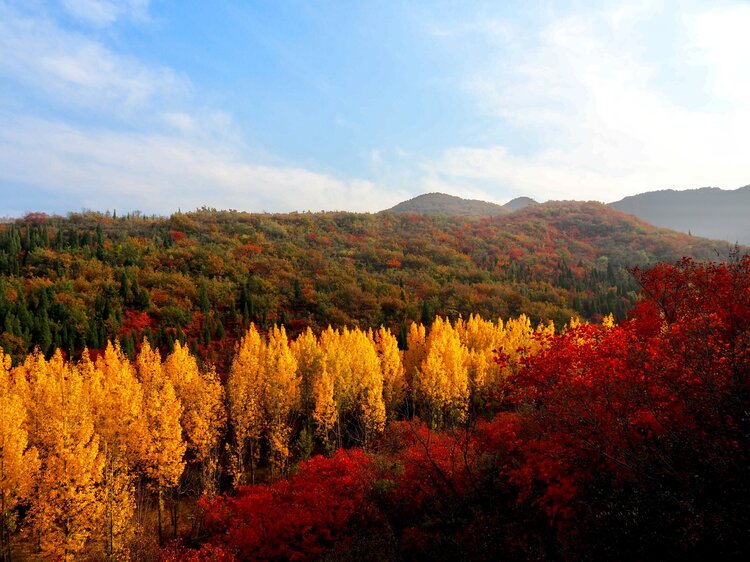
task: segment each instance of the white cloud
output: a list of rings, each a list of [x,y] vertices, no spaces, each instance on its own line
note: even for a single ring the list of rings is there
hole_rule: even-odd
[[[124,17],[136,19],[144,19],[148,12],[149,0],[62,0],[62,5],[70,15],[94,26],[103,27],[111,24]]]
[[[23,16],[0,4],[0,75],[29,88],[48,102],[106,112],[110,115],[125,115],[132,118],[134,112],[157,102],[185,99],[190,89],[189,81],[171,69],[145,65],[136,59],[115,53],[100,43],[81,34],[64,30],[47,18]]]
[[[60,108],[62,117],[42,118],[14,106],[0,107],[0,185],[5,189],[23,189],[31,193],[54,193],[59,201],[69,201],[70,208],[137,209],[150,213],[164,213],[203,206],[261,211],[321,210],[378,210],[404,199],[402,193],[378,189],[373,183],[358,179],[342,179],[286,163],[269,155],[251,155],[229,113],[200,104],[193,84],[172,69],[156,67],[114,52],[90,36],[66,30],[45,15],[21,14],[0,1],[0,75],[47,103]],[[97,25],[108,25],[120,17],[135,16],[146,8],[147,2],[115,2],[91,0],[69,0],[64,4],[71,14]],[[91,111],[99,118],[86,126],[70,115],[70,109]],[[18,211],[12,197],[1,197],[0,215]]]
[[[467,77],[465,87],[485,112],[502,120],[521,138],[532,139],[531,148],[521,153],[507,145],[452,147],[424,165],[428,173],[424,185],[439,181],[465,189],[466,183],[503,199],[524,194],[543,200],[569,198],[610,200],[652,189],[714,185],[733,188],[750,183],[744,140],[750,125],[750,40],[745,31],[750,25],[750,5],[732,6],[680,15],[676,10],[664,15],[660,6],[643,4],[634,9],[570,15],[552,20],[514,49],[498,49]],[[659,18],[665,18],[679,44],[660,44],[642,30]]]
[[[387,192],[364,180],[345,180],[293,166],[271,166],[252,163],[233,154],[233,149],[222,145],[197,142],[180,136],[122,133],[105,130],[85,130],[63,123],[31,118],[0,119],[0,181],[13,185],[47,189],[80,202],[80,206],[101,210],[109,208],[132,209],[159,213],[196,208],[204,205],[255,211],[328,210],[349,210],[370,211],[393,205],[406,196],[400,192]]]

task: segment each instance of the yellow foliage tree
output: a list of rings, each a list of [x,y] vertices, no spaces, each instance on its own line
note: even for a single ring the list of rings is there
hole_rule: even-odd
[[[372,332],[365,333],[358,329],[351,332],[351,359],[357,387],[357,398],[358,408],[363,429],[362,444],[366,448],[375,436],[381,433],[385,429],[386,411],[383,395],[383,375]]]
[[[85,382],[91,399],[95,430],[100,438],[100,445],[105,461],[103,475],[103,497],[105,506],[104,521],[105,556],[109,559],[125,560],[128,546],[134,535],[135,495],[135,482],[137,463],[142,458],[147,442],[147,430],[145,422],[142,389],[132,365],[120,348],[119,343],[113,344],[109,341],[103,355],[98,358],[92,370],[87,354],[82,358],[81,371],[90,374],[91,378]]]
[[[90,538],[100,529],[104,507],[99,487],[105,458],[100,451],[99,437],[95,432],[91,404],[80,372],[75,366],[65,363],[59,349],[48,363],[38,351],[28,357],[24,365],[31,389],[30,428],[30,437],[40,456],[41,466],[32,502],[31,517],[43,556],[67,562],[80,558]]]
[[[334,396],[334,382],[333,378],[328,371],[324,364],[322,370],[316,378],[313,387],[313,395],[314,405],[313,416],[316,426],[316,434],[323,442],[328,450],[332,449],[334,445],[332,437],[334,433],[338,420],[338,413]]]
[[[174,352],[168,356],[163,365],[164,373],[172,383],[178,398],[183,408],[181,424],[188,451],[196,464],[200,467],[202,488],[205,493],[212,494],[216,491],[216,473],[218,465],[219,446],[223,429],[226,422],[226,413],[223,405],[224,391],[214,371],[202,373],[199,369],[195,359],[186,346],[181,345],[178,340],[175,344]]]
[[[295,340],[290,343],[290,348],[297,362],[300,385],[300,406],[302,414],[306,416],[312,415],[315,405],[315,396],[314,387],[317,380],[321,375],[323,367],[323,355],[317,340],[309,326],[306,331],[299,335]]]
[[[11,359],[0,347],[0,557],[3,561],[10,560],[10,545],[11,532],[15,526],[14,511],[20,501],[25,499],[31,492],[38,467],[38,457],[36,449],[28,446],[28,434],[25,428],[27,414],[25,406],[12,383],[10,371]]]
[[[290,442],[294,415],[298,412],[300,399],[300,383],[297,371],[297,363],[290,348],[284,327],[274,326],[269,334],[264,356],[263,375],[263,391],[262,396],[266,433],[269,444],[272,464],[276,468],[285,472],[290,452]]]
[[[333,408],[325,400],[328,396],[328,381],[323,381],[317,386],[318,394],[323,401],[316,402],[316,410],[320,419],[330,418],[330,414],[335,412],[338,447],[342,446],[342,418],[348,419],[348,429],[357,429],[352,437],[366,445],[374,435],[382,431],[385,423],[385,408],[383,400],[383,382],[380,363],[372,336],[356,328],[352,330],[344,328],[340,331],[335,331],[329,327],[320,337],[320,345],[323,355],[324,372],[333,384]],[[319,431],[325,431],[326,427],[319,424]]]
[[[163,541],[162,516],[165,490],[175,492],[185,467],[184,457],[187,445],[183,439],[180,421],[183,411],[170,379],[164,375],[159,351],[152,348],[145,337],[136,362],[138,373],[143,389],[144,401],[147,406],[144,410],[144,418],[146,423],[147,435],[141,461],[147,477],[151,479],[158,496],[157,512],[159,541]]]
[[[412,323],[407,334],[407,348],[403,353],[404,374],[408,398],[412,401],[409,414],[413,416],[414,410],[414,382],[425,358],[427,353],[426,334],[425,326],[421,324]]]
[[[261,399],[262,395],[264,370],[262,365],[265,345],[255,326],[251,325],[237,347],[227,382],[228,415],[233,435],[232,454],[233,461],[232,474],[235,484],[245,483],[246,470],[249,466],[250,482],[255,483],[255,469],[260,453],[260,443],[263,433],[263,415]]]
[[[427,342],[427,354],[416,374],[414,385],[415,395],[433,428],[454,421],[460,422],[465,420],[468,410],[469,386],[467,363],[468,350],[461,342],[459,336],[448,321],[438,317],[433,324]]]
[[[380,361],[382,377],[383,395],[387,417],[393,420],[397,415],[399,409],[402,405],[406,396],[406,384],[403,366],[397,340],[389,330],[381,326],[375,335],[375,345]]]

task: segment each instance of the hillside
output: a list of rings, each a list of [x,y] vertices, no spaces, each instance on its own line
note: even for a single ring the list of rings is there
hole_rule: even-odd
[[[736,190],[726,190],[708,187],[684,191],[666,190],[649,192],[625,198],[612,204],[613,208],[636,216],[649,223],[698,236],[721,240],[726,240],[732,243],[750,244],[750,185]]]
[[[0,228],[0,346],[17,358],[38,346],[45,352],[56,346],[78,353],[84,345],[97,349],[117,335],[131,349],[145,334],[166,351],[176,339],[188,341],[195,352],[218,363],[225,360],[236,338],[252,321],[263,329],[278,321],[295,334],[309,326],[318,331],[328,326],[390,327],[402,340],[411,321],[477,313],[488,319],[526,314],[535,322],[552,319],[561,327],[573,315],[596,319],[610,312],[621,318],[635,299],[636,285],[626,268],[688,256],[706,260],[727,255],[729,245],[660,229],[599,203],[558,202],[533,205],[511,214],[484,219],[393,213],[254,214],[205,210],[162,218],[135,216],[115,218],[97,213],[72,214],[67,218],[33,215]]]
[[[428,193],[400,203],[388,210],[389,212],[402,213],[413,213],[433,215],[462,216],[496,216],[507,214],[510,210],[501,205],[479,200],[464,199],[459,197],[441,193]]]

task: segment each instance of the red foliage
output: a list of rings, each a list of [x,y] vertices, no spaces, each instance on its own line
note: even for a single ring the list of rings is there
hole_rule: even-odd
[[[153,329],[155,325],[154,321],[147,313],[133,310],[127,310],[124,314],[122,325],[119,333],[122,335],[130,333],[131,331],[137,334],[141,334],[146,327]]]
[[[186,239],[186,234],[184,232],[177,230],[170,230],[169,234],[173,241],[174,242],[180,242]]]
[[[299,472],[288,479],[271,484],[241,487],[235,497],[204,498],[200,501],[207,529],[216,534],[226,547],[243,560],[293,560],[298,561],[315,559],[332,547],[335,541],[346,537],[356,515],[363,515],[367,509],[367,493],[370,487],[369,460],[360,450],[338,451],[332,458],[318,456],[300,465]]]
[[[699,529],[675,531],[686,548],[700,537],[702,541],[716,531],[708,523],[701,529],[694,515],[711,505],[712,525],[728,525],[743,511],[730,498],[743,498],[750,454],[750,334],[750,257],[731,264],[697,264],[685,259],[676,266],[660,265],[647,272],[636,272],[642,284],[645,298],[634,310],[630,319],[613,328],[585,325],[555,337],[543,353],[529,359],[516,381],[515,400],[526,405],[519,464],[504,471],[519,488],[520,498],[542,508],[552,522],[563,527],[575,523],[579,531],[586,516],[602,525],[619,506],[620,525],[637,527],[651,516],[650,526],[668,516]]]

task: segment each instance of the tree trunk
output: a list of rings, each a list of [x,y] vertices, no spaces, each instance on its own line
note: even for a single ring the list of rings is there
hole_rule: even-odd
[[[158,529],[158,533],[159,545],[163,547],[163,534],[162,519],[163,497],[163,493],[162,488],[163,487],[159,486],[158,491],[157,511]]]

